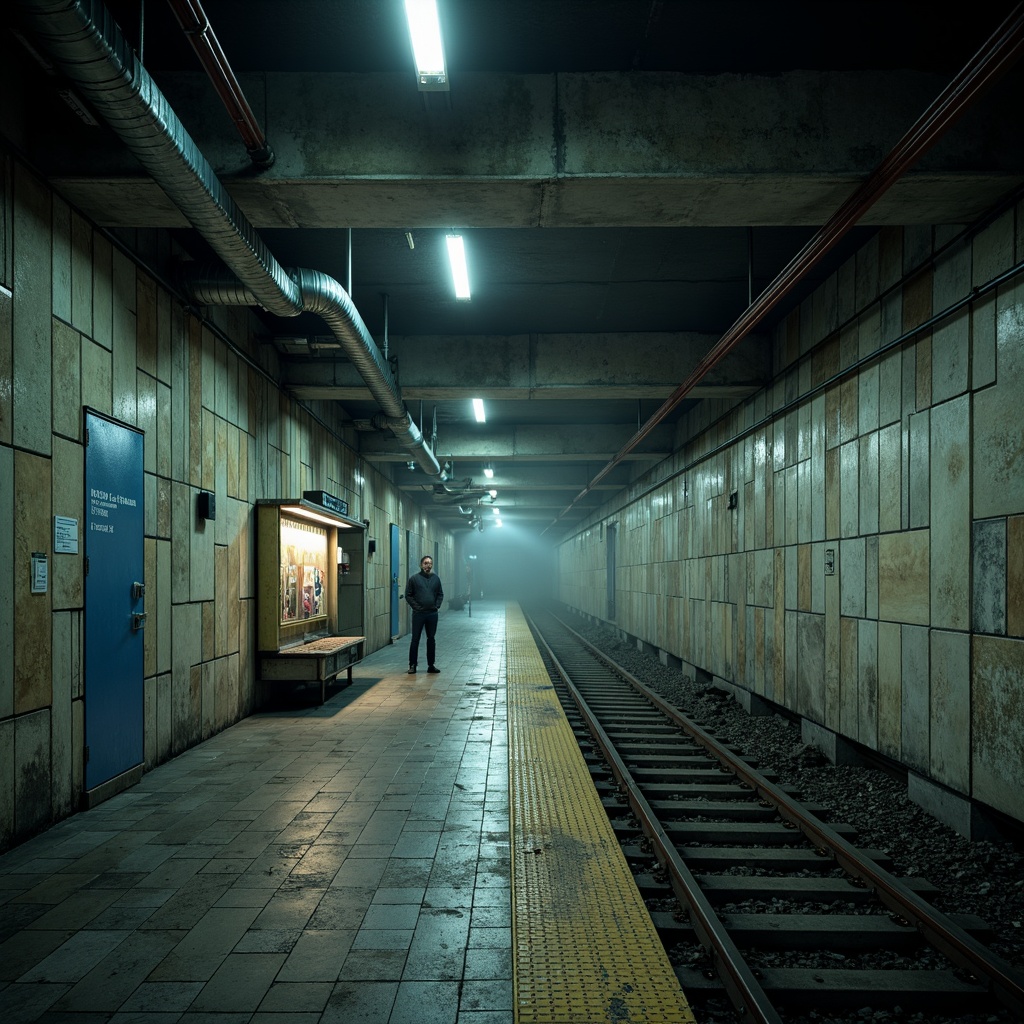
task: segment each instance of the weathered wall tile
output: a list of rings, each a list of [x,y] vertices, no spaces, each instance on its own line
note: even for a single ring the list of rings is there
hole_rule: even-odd
[[[1010,516],[1007,521],[1007,633],[1012,636],[1024,636],[1024,515]]]
[[[936,628],[969,629],[970,525],[971,494],[969,465],[970,453],[970,401],[967,395],[932,408],[931,413],[930,452],[931,506],[930,515],[932,611],[931,625]]]
[[[52,358],[55,369],[52,381],[52,429],[54,433],[75,440],[80,440],[82,419],[81,369],[81,338],[78,332],[61,320],[52,319]]]
[[[900,754],[902,730],[902,676],[901,625],[889,622],[878,622],[878,750],[889,757],[898,758]]]
[[[931,630],[930,747],[930,776],[960,793],[969,792],[970,776],[970,674],[970,638],[967,633]]]
[[[901,761],[927,775],[930,761],[930,691],[929,630],[923,626],[904,625],[902,629],[901,646],[901,676],[902,682],[901,723]]]
[[[888,534],[879,536],[878,559],[879,617],[884,620],[926,625],[930,619],[930,538],[927,529],[898,534]]]
[[[1020,729],[1007,728],[1007,723],[1020,723],[1021,681],[1024,677],[1024,640],[975,636],[972,647],[972,720],[972,796],[1020,820],[1024,819],[1024,790],[1019,782],[1024,775],[1024,746],[1020,742]]]
[[[976,521],[973,525],[972,584],[973,629],[981,633],[1006,634],[1007,555],[1006,520],[998,519]]]
[[[80,607],[84,604],[84,538],[82,531],[85,522],[84,507],[84,455],[82,446],[57,436],[53,439],[52,476],[52,514],[76,519],[78,535],[78,553],[52,552],[50,560],[50,579],[52,590],[52,605],[54,609]]]

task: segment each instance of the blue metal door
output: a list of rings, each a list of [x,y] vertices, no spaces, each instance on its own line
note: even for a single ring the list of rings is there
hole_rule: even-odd
[[[85,697],[86,791],[90,790],[143,763],[144,510],[143,505],[143,433],[86,410],[85,499]]]
[[[399,618],[400,613],[399,598],[399,586],[400,582],[399,573],[400,562],[399,541],[399,527],[395,524],[390,524],[390,566],[392,575],[391,582],[391,614],[390,618],[391,626],[390,630],[392,638],[396,638],[400,635]]]

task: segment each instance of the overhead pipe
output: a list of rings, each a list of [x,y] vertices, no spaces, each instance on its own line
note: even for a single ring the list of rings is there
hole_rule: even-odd
[[[426,474],[438,477],[441,467],[407,412],[394,377],[343,287],[327,275],[313,270],[284,270],[223,186],[99,0],[18,0],[34,30],[69,78],[76,82],[95,108],[231,271],[199,280],[194,295],[206,294],[211,303],[258,305],[277,316],[291,317],[307,311],[317,313],[328,323],[349,359],[355,364],[386,419],[387,425]]]
[[[549,526],[553,526],[568,513],[666,418],[675,410],[696,385],[770,313],[795,286],[860,219],[883,194],[939,139],[979,96],[1015,63],[1024,49],[1024,3],[1018,3],[979,50],[915,123],[878,166],[815,234],[695,366],[689,375]]]
[[[274,163],[275,155],[246,98],[199,0],[168,0],[171,9],[235,126],[245,146],[251,162],[260,169],[268,168]]]

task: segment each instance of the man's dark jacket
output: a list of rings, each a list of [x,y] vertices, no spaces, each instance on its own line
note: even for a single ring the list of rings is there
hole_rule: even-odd
[[[441,582],[435,573],[427,574],[421,571],[409,577],[405,593],[406,600],[413,611],[435,611],[440,610],[444,597]]]

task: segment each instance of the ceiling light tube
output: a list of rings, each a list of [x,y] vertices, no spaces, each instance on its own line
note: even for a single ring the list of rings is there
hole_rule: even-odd
[[[483,469],[484,475],[487,479],[492,479],[494,475],[493,467],[488,466]]]
[[[447,91],[449,87],[436,0],[405,0],[405,9],[411,37],[417,77],[419,91]]]
[[[471,400],[476,421],[483,424],[486,420],[486,418],[483,399],[475,398]]]
[[[446,236],[446,241],[455,293],[455,297],[460,300],[469,300],[471,296],[464,242],[462,235],[450,234]]]

